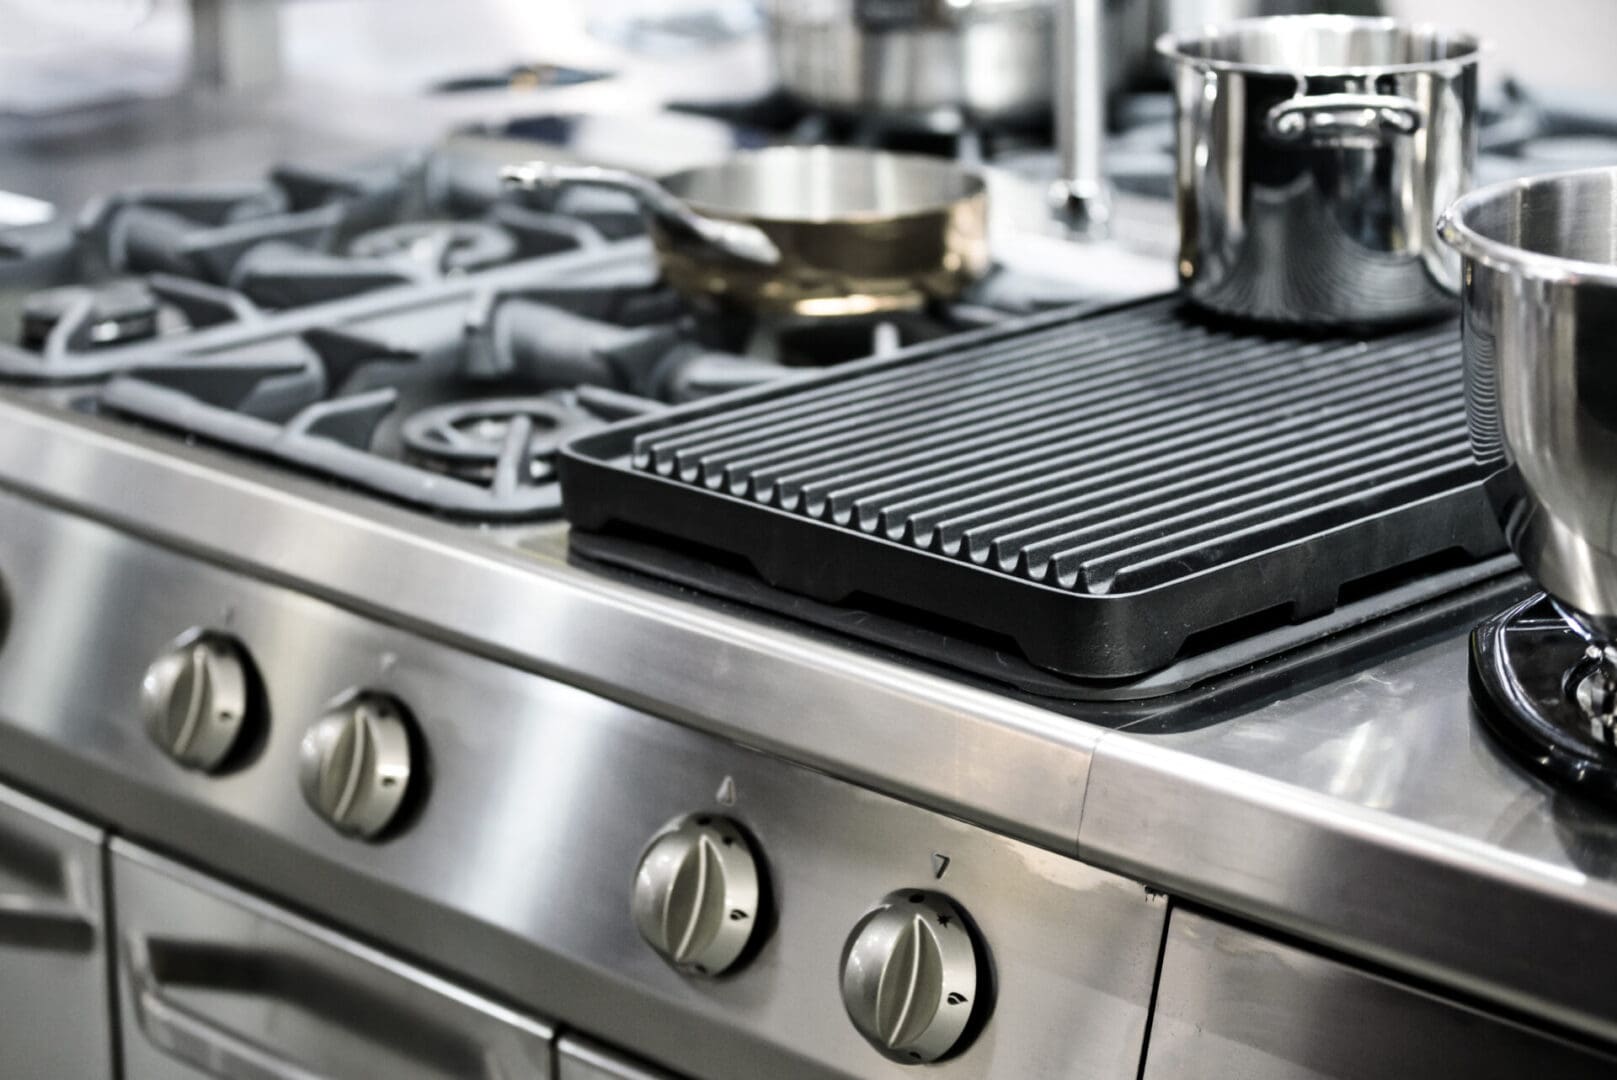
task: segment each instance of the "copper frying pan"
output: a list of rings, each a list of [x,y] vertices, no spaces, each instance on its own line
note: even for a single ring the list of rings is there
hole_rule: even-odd
[[[814,146],[771,148],[737,154],[719,164],[682,171],[657,181],[621,170],[539,161],[508,167],[501,175],[508,185],[530,189],[583,183],[617,188],[635,195],[646,215],[665,276],[672,286],[701,306],[736,307],[762,313],[834,318],[916,308],[932,300],[950,300],[989,268],[986,185],[979,176],[941,159],[864,149]]]

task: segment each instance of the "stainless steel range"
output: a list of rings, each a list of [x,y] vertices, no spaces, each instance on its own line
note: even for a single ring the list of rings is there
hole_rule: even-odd
[[[1475,725],[1466,677],[1468,631],[1533,591],[1503,550],[1465,456],[1457,336],[1449,325],[1380,339],[1255,334],[1154,299],[1030,272],[1018,257],[1044,243],[1129,279],[1137,254],[998,234],[997,269],[951,304],[833,324],[698,312],[663,286],[632,203],[582,188],[541,199],[499,189],[496,164],[465,144],[352,169],[285,168],[234,187],[129,192],[92,205],[75,227],[7,236],[0,377],[0,1056],[10,1075],[237,1076],[1178,1077],[1607,1076],[1617,1062],[1617,819],[1533,780]]]

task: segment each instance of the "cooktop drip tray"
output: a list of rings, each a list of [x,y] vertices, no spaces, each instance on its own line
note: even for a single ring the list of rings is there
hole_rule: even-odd
[[[1307,622],[1381,590],[1452,589],[1450,570],[1489,559],[1504,549],[1468,446],[1458,331],[1450,321],[1369,339],[1259,331],[1209,320],[1168,297],[1123,306],[1048,314],[601,430],[565,445],[559,463],[566,514],[577,529],[648,535],[748,564],[769,584],[823,601],[873,607],[1008,640],[1035,665],[1085,680],[1134,678],[1236,636]]]

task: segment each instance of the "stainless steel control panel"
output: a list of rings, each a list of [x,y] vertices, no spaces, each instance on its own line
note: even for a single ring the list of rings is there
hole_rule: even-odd
[[[497,661],[1,493],[0,568],[13,604],[10,634],[0,654],[0,773],[27,777],[120,832],[542,1017],[581,1028],[678,1072],[711,1080],[765,1076],[1106,1078],[1136,1073],[1167,903],[1135,882],[678,725],[520,667],[521,656]],[[217,773],[181,764],[149,736],[140,690],[148,668],[194,626],[229,637],[262,681],[262,709]],[[878,907],[897,892],[925,894],[970,918],[974,979],[921,977],[905,984],[930,1011],[913,1023],[846,980],[843,961]],[[724,834],[663,848],[673,861],[643,892],[653,918],[637,922],[633,900],[642,861],[675,821],[733,822],[757,880],[754,902],[744,864],[701,845]],[[860,954],[890,965],[931,935],[860,944]],[[691,679],[723,681],[722,657],[693,657]],[[700,953],[715,965],[706,975],[683,962]],[[815,724],[815,701],[802,701],[800,723]],[[359,718],[356,701],[393,703]],[[957,768],[985,768],[961,747]]]

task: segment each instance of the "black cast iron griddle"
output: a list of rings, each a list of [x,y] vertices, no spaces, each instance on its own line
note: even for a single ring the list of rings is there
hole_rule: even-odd
[[[1047,314],[612,427],[571,441],[559,456],[565,511],[575,528],[655,537],[748,564],[771,585],[831,603],[865,604],[1006,639],[1037,666],[1082,679],[1130,679],[1252,626],[1306,622],[1383,586],[1404,588],[1431,569],[1481,562],[1505,547],[1483,496],[1467,438],[1458,330],[1450,321],[1370,339],[1265,333],[1208,320],[1168,297],[1109,308]]]

